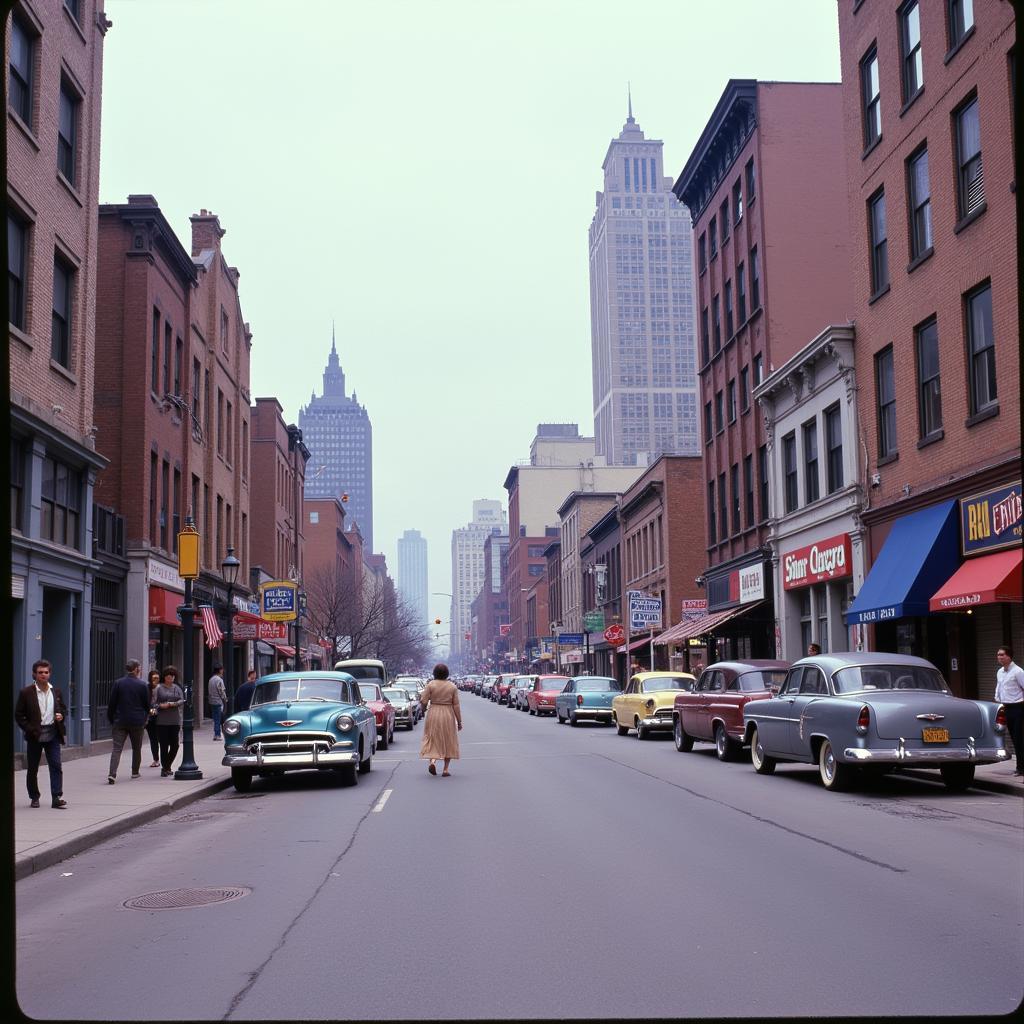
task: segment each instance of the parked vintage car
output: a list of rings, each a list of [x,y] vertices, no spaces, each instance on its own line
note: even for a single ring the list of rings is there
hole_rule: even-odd
[[[496,681],[492,690],[491,699],[500,704],[508,704],[509,689],[512,681],[516,676],[512,673],[503,673],[497,677]]]
[[[954,697],[938,668],[923,658],[886,653],[849,652],[812,656],[796,662],[790,669],[777,697],[749,703],[744,708],[745,741],[751,744],[751,760],[757,773],[772,774],[778,762],[788,761],[817,764],[822,784],[831,791],[843,788],[855,779],[855,769],[883,772],[894,767],[937,768],[949,789],[962,790],[972,783],[976,765],[1008,761],[1004,706],[991,702]]]
[[[382,695],[394,708],[394,718],[395,726],[404,725],[409,731],[413,730],[418,719],[417,709],[419,705],[418,696],[415,700],[407,690],[396,687],[389,687],[382,690]]]
[[[491,699],[492,692],[500,676],[487,676],[484,681],[480,693],[481,696],[487,699]]]
[[[228,716],[222,726],[225,748],[222,764],[231,768],[232,783],[238,792],[249,791],[254,775],[265,776],[301,769],[334,770],[352,785],[357,781],[358,773],[368,772],[376,749],[377,735],[374,715],[364,704],[356,680],[346,673],[331,671],[278,672],[264,676],[257,682],[249,709]]]
[[[580,721],[595,721],[602,725],[611,725],[612,707],[612,699],[623,690],[621,682],[611,677],[582,675],[572,679],[557,696],[555,702],[556,715],[560,723],[567,721],[573,726],[577,726]]]
[[[630,729],[635,729],[637,738],[643,740],[648,738],[651,732],[671,732],[673,727],[674,700],[679,691],[690,690],[696,681],[694,676],[688,673],[667,671],[645,671],[634,674],[622,693],[612,698],[612,720],[616,727],[618,735],[626,735]]]
[[[514,710],[528,710],[526,702],[526,695],[533,683],[534,677],[527,675],[514,675],[511,680],[507,703],[507,707]]]
[[[384,698],[381,686],[375,682],[360,681],[358,683],[361,695],[367,706],[374,713],[378,734],[377,748],[382,751],[387,750],[394,737],[395,719],[395,707]]]
[[[526,692],[527,711],[532,715],[555,715],[555,699],[569,681],[570,677],[559,675],[538,675],[533,677],[533,684]]]
[[[406,689],[417,703],[417,720],[423,716],[424,712],[419,702],[419,697],[425,687],[425,683],[423,679],[417,676],[403,674],[396,677],[389,685]]]
[[[334,667],[335,671],[342,671],[348,673],[358,680],[376,681],[380,686],[388,686],[390,681],[384,662],[378,659],[343,659],[335,663]]]
[[[723,661],[712,664],[702,671],[694,690],[678,693],[674,700],[673,731],[677,750],[684,752],[692,750],[694,741],[715,742],[717,757],[723,761],[733,760],[742,750],[744,739],[743,707],[750,701],[770,698],[773,686],[777,690],[785,680],[790,663],[785,661],[761,659],[741,661]]]

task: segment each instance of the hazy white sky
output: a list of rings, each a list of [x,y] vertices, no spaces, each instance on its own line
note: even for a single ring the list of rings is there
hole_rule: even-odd
[[[430,591],[451,591],[450,530],[467,522],[474,498],[508,498],[501,485],[512,462],[526,458],[538,422],[578,422],[583,434],[593,434],[587,234],[606,148],[626,119],[626,80],[632,83],[634,114],[648,137],[664,140],[666,172],[678,176],[729,77],[821,82],[840,79],[836,0],[644,0],[287,0],[105,0],[112,27],[105,41],[100,201],[124,202],[129,193],[152,193],[187,248],[190,215],[206,207],[220,216],[226,258],[239,268],[242,310],[253,331],[252,395],[278,397],[290,423],[321,380],[335,320],[341,366],[374,425],[374,544],[397,575],[396,539],[409,527],[428,537]],[[432,597],[430,611],[448,621],[448,598]]]

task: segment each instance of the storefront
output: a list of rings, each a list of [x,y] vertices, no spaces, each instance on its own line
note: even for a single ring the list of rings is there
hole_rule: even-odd
[[[776,649],[771,565],[762,549],[709,570],[706,575],[708,621],[697,624],[700,631],[687,635],[707,638],[706,663],[729,659],[774,658]]]

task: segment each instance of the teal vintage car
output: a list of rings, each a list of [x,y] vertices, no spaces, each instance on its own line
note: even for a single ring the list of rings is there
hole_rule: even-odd
[[[232,783],[238,792],[249,791],[254,776],[278,775],[286,771],[310,769],[335,771],[348,784],[356,784],[359,774],[369,772],[377,741],[375,714],[364,704],[355,677],[343,671],[291,671],[261,677],[255,688],[250,708],[228,717],[222,725],[225,747],[222,764],[231,768]]]
[[[568,722],[573,726],[584,720],[597,722],[603,725],[611,724],[612,716],[612,699],[622,691],[622,685],[616,678],[600,676],[581,675],[572,679],[555,699],[556,715],[560,723]]]

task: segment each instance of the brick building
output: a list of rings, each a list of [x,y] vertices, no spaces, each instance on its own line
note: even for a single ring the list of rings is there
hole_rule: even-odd
[[[907,2],[899,6],[866,0],[838,5],[851,237],[859,417],[867,463],[864,472],[869,573],[849,612],[848,623],[866,628],[869,648],[921,654],[942,668],[957,694],[991,698],[999,643],[1024,644],[1021,622],[1020,372],[1013,105],[1015,18],[1008,3]]]
[[[60,0],[16,3],[6,23],[7,127],[6,137],[10,391],[11,553],[13,688],[31,681],[31,664],[41,656],[49,660],[68,707],[68,742],[81,745],[95,738],[94,721],[106,708],[95,701],[90,682],[98,669],[103,680],[124,670],[125,642],[118,628],[104,636],[102,663],[94,664],[92,637],[93,578],[100,563],[94,556],[93,495],[96,476],[106,463],[96,448],[94,405],[97,222],[103,47],[109,25],[99,0],[83,0],[75,10]],[[22,733],[13,726],[16,750],[23,747]],[[123,588],[109,599],[123,601]]]
[[[720,640],[718,656],[774,656],[770,559],[768,548],[768,440],[752,399],[753,388],[831,323],[847,323],[852,308],[848,268],[848,206],[842,130],[842,89],[838,83],[790,83],[732,79],[728,84],[672,190],[693,214],[696,258],[700,393],[705,475],[707,558],[705,571],[708,612],[719,616],[712,624]]]
[[[585,532],[580,541],[580,559],[583,588],[584,626],[584,655],[586,667],[594,674],[615,675],[615,653],[617,645],[609,644],[603,636],[604,629],[614,624],[621,624],[623,587],[622,582],[621,533],[618,505],[612,507]],[[590,613],[595,614],[598,624],[596,630],[587,630],[587,618]]]
[[[500,669],[504,664],[503,656],[508,649],[508,637],[502,635],[499,626],[508,623],[508,612],[507,597],[503,589],[503,567],[506,561],[509,541],[506,527],[499,531],[490,533],[484,541],[483,548],[484,577],[480,590],[472,605],[472,651],[479,664],[488,664]]]

